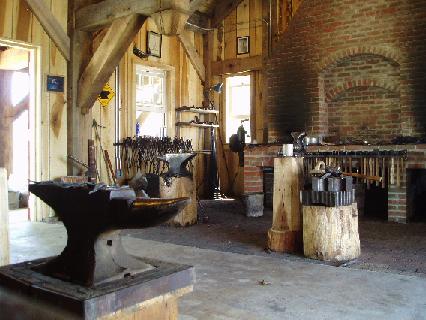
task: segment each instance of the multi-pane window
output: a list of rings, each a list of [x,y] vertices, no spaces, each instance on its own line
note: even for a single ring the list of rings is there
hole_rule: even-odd
[[[166,131],[166,119],[165,84],[165,71],[149,69],[145,69],[141,66],[137,66],[136,71],[136,118],[137,134],[140,136],[146,135],[160,137],[164,136]]]
[[[243,125],[246,132],[246,142],[251,143],[250,132],[250,91],[250,74],[245,76],[234,76],[226,78],[226,141],[228,142],[231,135],[237,133],[238,128],[241,124],[242,120],[248,120],[243,122]]]

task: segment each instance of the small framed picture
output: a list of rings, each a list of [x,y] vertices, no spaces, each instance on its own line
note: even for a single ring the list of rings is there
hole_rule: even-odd
[[[56,92],[64,92],[64,78],[63,76],[59,76],[47,75],[46,87],[47,91]]]
[[[148,31],[147,34],[147,53],[151,55],[156,57],[161,58],[162,35],[152,31]]]
[[[242,54],[246,54],[249,53],[249,36],[245,36],[241,37],[237,37],[237,53],[238,55]]]

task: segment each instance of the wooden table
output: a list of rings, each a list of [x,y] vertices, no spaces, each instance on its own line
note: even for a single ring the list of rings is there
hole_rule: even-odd
[[[301,251],[303,247],[302,242],[302,216],[300,200],[300,191],[303,186],[303,158],[290,157],[274,158],[274,180],[273,203],[273,221],[271,229],[268,232],[268,248],[273,251],[282,252],[296,252]]]

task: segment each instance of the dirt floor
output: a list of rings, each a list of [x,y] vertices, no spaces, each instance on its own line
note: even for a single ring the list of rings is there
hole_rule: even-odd
[[[239,201],[201,201],[199,209],[199,222],[194,226],[183,228],[179,228],[164,226],[141,230],[128,230],[123,233],[142,239],[154,240],[176,244],[227,252],[258,255],[271,255],[291,260],[306,259],[301,255],[280,254],[271,252],[266,249],[266,234],[271,225],[272,217],[272,210],[265,210],[264,216],[257,218],[248,218],[243,215],[243,209]],[[381,221],[361,220],[359,225],[362,255],[358,259],[339,266],[345,267],[414,275],[426,277],[426,224],[417,223],[407,224],[398,224]],[[314,260],[309,260],[313,263],[322,263]]]

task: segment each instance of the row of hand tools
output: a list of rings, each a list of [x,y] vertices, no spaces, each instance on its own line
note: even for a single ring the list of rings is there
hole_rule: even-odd
[[[138,172],[151,173],[159,175],[168,169],[168,164],[160,159],[158,158],[167,154],[172,154],[192,152],[193,149],[191,141],[180,138],[142,136],[132,138],[128,137],[123,139],[121,143],[115,143],[114,146],[119,146],[120,148],[121,167],[125,176],[131,177]]]
[[[407,150],[403,150],[399,151],[395,150],[377,150],[373,151],[337,151],[315,152],[311,152],[303,154],[304,160],[304,170],[305,174],[309,174],[315,167],[318,161],[324,161],[326,166],[339,167],[344,175],[355,177],[357,183],[366,183],[368,189],[372,183],[383,188],[389,185],[395,185],[400,188],[403,176],[404,176],[405,164],[407,157]]]

